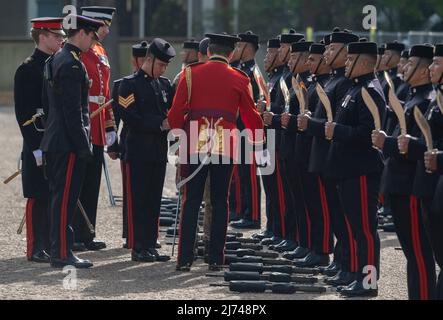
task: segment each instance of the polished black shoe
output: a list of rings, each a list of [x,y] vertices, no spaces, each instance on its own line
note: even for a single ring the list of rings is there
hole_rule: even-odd
[[[342,287],[338,292],[342,295],[348,297],[374,297],[378,296],[378,288],[365,288],[363,281],[355,281],[349,285],[345,287]]]
[[[170,260],[171,258],[170,256],[166,255],[161,255],[155,248],[152,248],[148,249],[148,252],[154,256],[155,256],[156,261],[161,262],[166,262]]]
[[[106,246],[105,242],[100,241],[96,240],[93,240],[89,242],[84,244],[86,249],[90,251],[98,251],[106,248]]]
[[[342,286],[347,286],[354,282],[356,278],[356,274],[354,273],[344,271],[340,271],[335,276],[328,278],[325,279],[325,283],[335,287]]]
[[[286,252],[295,250],[298,246],[297,243],[291,240],[287,240],[285,244],[276,246],[274,250],[278,252]]]
[[[223,271],[223,265],[215,264],[215,263],[213,264],[209,264],[208,269],[209,271],[218,272]]]
[[[50,258],[50,263],[51,267],[58,268],[62,268],[66,266],[72,266],[78,269],[84,269],[89,268],[93,266],[92,262],[88,260],[81,259],[74,255],[73,255],[66,259]]]
[[[231,225],[231,227],[239,229],[259,229],[261,228],[260,223],[256,222],[246,219],[240,219],[240,220],[232,222],[230,225]]]
[[[290,260],[299,259],[301,259],[307,256],[307,254],[311,251],[307,248],[305,248],[300,246],[295,249],[295,250],[283,253],[282,257]]]
[[[155,255],[154,255],[147,250],[141,250],[139,251],[133,250],[132,249],[131,256],[132,261],[139,262],[155,262],[156,260],[156,259]]]
[[[262,240],[261,240],[260,244],[263,245],[275,245],[279,243],[283,240],[281,237],[274,236],[270,238],[266,238]]]
[[[176,267],[176,271],[185,272],[189,272],[191,269],[191,264],[189,263],[182,265],[177,265]]]
[[[388,222],[390,223],[384,223],[382,227],[383,231],[392,233],[396,232],[396,230],[395,226],[393,222]]]
[[[329,255],[321,254],[317,254],[313,252],[310,252],[305,258],[301,259],[295,261],[294,264],[296,267],[305,268],[312,268],[322,266],[327,266],[329,263]]]
[[[39,263],[49,263],[50,261],[50,257],[48,253],[44,250],[40,250],[32,254],[32,255],[29,259],[28,257],[28,261],[31,261]]]
[[[155,246],[156,249],[160,249],[162,247],[160,241],[157,240]]]
[[[282,241],[276,244],[273,244],[269,245],[268,249],[271,250],[276,250],[277,246],[278,247],[284,246],[287,242],[289,240],[283,239]]]
[[[75,252],[80,252],[87,251],[87,248],[86,248],[84,243],[82,242],[74,242],[73,244],[72,251]]]
[[[252,236],[252,238],[262,240],[266,238],[269,238],[273,237],[273,232],[268,230],[264,230],[258,233],[254,233]]]
[[[336,275],[341,269],[341,265],[335,261],[332,261],[328,266],[323,268],[321,266],[319,269],[321,273],[329,277],[332,277]]]

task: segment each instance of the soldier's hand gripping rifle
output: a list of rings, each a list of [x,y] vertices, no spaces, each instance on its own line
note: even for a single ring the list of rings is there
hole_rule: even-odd
[[[241,271],[227,271],[223,273],[207,273],[205,277],[211,277],[218,278],[223,277],[225,282],[234,281],[266,281],[280,283],[289,283],[293,282],[298,283],[313,284],[318,282],[318,278],[310,276],[294,276],[290,274],[276,272],[270,273],[265,273]]]

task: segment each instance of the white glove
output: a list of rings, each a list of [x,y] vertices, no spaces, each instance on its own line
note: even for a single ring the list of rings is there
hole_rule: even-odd
[[[256,151],[254,152],[255,156],[255,160],[257,165],[263,167],[264,167],[270,164],[270,155],[267,149],[263,150]]]
[[[36,161],[36,165],[39,167],[43,165],[43,157],[42,150],[38,149],[36,150],[34,150],[33,153],[34,156]]]
[[[115,131],[110,131],[112,132],[106,132],[106,144],[108,147],[113,145],[115,142],[117,138],[117,135]]]

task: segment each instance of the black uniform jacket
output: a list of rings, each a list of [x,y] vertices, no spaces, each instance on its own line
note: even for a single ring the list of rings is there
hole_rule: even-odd
[[[22,179],[23,193],[25,198],[39,198],[48,196],[48,184],[44,177],[42,168],[37,166],[33,151],[38,150],[43,136],[44,123],[41,118],[36,120],[35,125],[23,126],[25,122],[31,119],[34,114],[41,113],[43,107],[42,100],[43,72],[45,61],[51,56],[37,49],[35,49],[32,55],[25,60],[17,69],[14,80],[14,88],[15,110],[16,117],[23,139],[23,146],[21,155],[22,163]]]
[[[163,120],[167,118],[167,114],[172,102],[172,89],[170,81],[166,78],[153,79],[142,70],[140,70],[135,74],[124,78],[120,85],[119,92],[119,114],[124,122],[125,127],[127,128],[125,146],[126,150],[125,159],[129,161],[136,158],[141,158],[150,161],[160,163],[166,163],[168,146],[167,139],[167,131],[163,131],[161,127]]]
[[[383,170],[382,153],[372,147],[371,133],[375,129],[374,120],[362,97],[362,88],[365,88],[371,96],[377,106],[381,120],[385,116],[386,103],[382,89],[379,81],[373,72],[365,75],[352,79],[352,87],[348,90],[342,103],[338,108],[335,120],[336,123],[332,142],[327,161],[328,174],[336,178],[345,179],[375,173],[379,173]]]
[[[72,152],[83,158],[88,158],[92,155],[90,139],[88,100],[89,81],[86,70],[80,59],[81,50],[72,44],[66,43],[61,51],[48,61],[45,67],[45,85],[47,89],[47,95],[49,107],[46,130],[41,144],[41,148],[44,152],[57,153],[61,153]]]

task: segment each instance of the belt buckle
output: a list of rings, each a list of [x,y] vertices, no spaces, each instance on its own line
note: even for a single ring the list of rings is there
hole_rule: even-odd
[[[98,104],[101,105],[105,103],[105,97],[103,96],[98,96]]]

